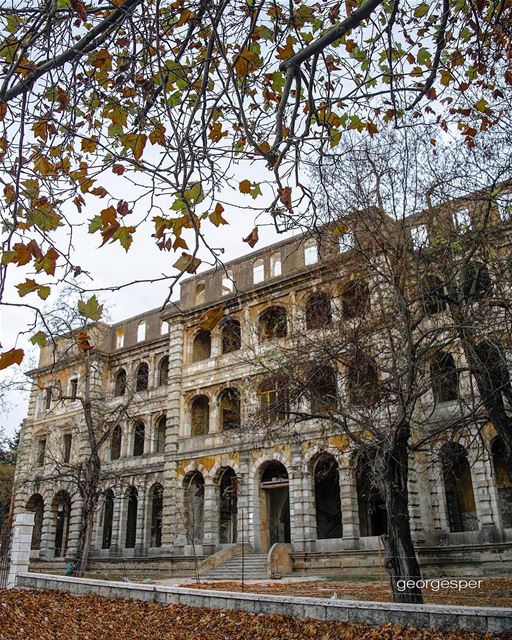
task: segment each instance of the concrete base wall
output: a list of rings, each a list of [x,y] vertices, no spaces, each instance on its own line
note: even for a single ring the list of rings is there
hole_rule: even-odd
[[[22,588],[61,590],[78,596],[93,593],[103,596],[158,602],[164,604],[181,604],[198,607],[242,610],[259,614],[275,614],[354,623],[366,622],[376,627],[387,622],[427,628],[460,629],[494,633],[510,631],[512,627],[512,609],[468,607],[457,607],[438,605],[414,605],[288,597],[282,596],[212,591],[129,583],[121,583],[29,573],[23,573],[18,576],[17,585]]]

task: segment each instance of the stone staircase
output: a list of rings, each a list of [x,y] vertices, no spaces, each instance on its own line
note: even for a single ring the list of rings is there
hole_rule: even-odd
[[[238,555],[207,571],[201,575],[201,580],[208,580],[212,579],[226,581],[241,580],[242,576],[242,556]],[[243,563],[244,580],[249,580],[268,579],[267,566],[267,554],[261,554],[249,553],[244,556]]]

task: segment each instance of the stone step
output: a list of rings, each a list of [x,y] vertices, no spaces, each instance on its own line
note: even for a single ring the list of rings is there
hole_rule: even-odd
[[[230,559],[218,566],[205,573],[202,577],[206,579],[219,579],[228,580],[233,579],[240,580],[242,575],[242,565],[243,569],[244,579],[267,579],[267,554],[249,554],[244,556],[242,563],[242,556],[238,556]]]

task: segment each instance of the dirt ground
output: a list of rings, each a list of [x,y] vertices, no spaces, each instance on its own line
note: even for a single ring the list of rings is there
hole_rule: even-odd
[[[90,596],[74,596],[58,592],[10,590],[0,592],[0,640],[490,640],[495,636],[463,631],[443,632],[436,630],[421,630],[395,625],[385,625],[379,628],[335,622],[325,622],[273,615],[259,615],[235,611],[202,609],[180,605],[167,605]],[[512,634],[507,634],[503,639],[512,640]]]
[[[321,581],[306,581],[302,582],[272,581],[246,584],[244,590],[248,592],[309,597],[335,598],[350,600],[381,601],[386,602],[392,601],[390,584],[384,579],[382,583],[363,581],[355,582],[330,580]],[[423,590],[424,602],[432,604],[445,604],[463,606],[479,606],[512,607],[512,578],[501,578],[483,577],[475,580],[481,580],[480,588],[472,589],[468,588],[461,591],[450,589],[441,589],[434,591],[427,589]],[[230,582],[212,581],[197,584],[188,582],[182,585],[191,588],[200,588],[233,591],[241,591],[241,582]]]

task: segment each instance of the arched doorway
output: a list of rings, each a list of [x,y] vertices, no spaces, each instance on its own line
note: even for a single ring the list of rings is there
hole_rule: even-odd
[[[31,542],[31,550],[39,550],[41,547],[42,530],[44,510],[44,500],[40,494],[33,494],[26,504],[26,510],[34,513],[35,516]]]
[[[136,487],[130,487],[126,494],[127,507],[126,512],[126,525],[125,548],[134,548],[136,543],[137,516],[138,504],[138,493]]]
[[[283,464],[277,461],[272,461],[265,464],[261,472],[260,487],[261,527],[262,550],[267,551],[274,543],[287,543],[291,542],[290,531],[289,480],[287,471]]]
[[[229,467],[223,471],[220,479],[219,488],[219,540],[221,544],[237,543],[237,480],[236,475],[233,469]]]
[[[384,500],[378,488],[373,480],[370,470],[370,462],[365,458],[359,461],[356,471],[359,523],[361,537],[374,536],[379,536],[387,533],[387,513]]]
[[[150,541],[150,547],[161,547],[162,543],[162,533],[163,511],[163,488],[161,484],[157,483],[152,488],[150,491],[151,507],[151,518]]]
[[[69,495],[66,491],[60,491],[55,497],[53,502],[52,509],[54,514],[55,524],[54,553],[55,557],[64,557],[67,553],[69,534],[70,521],[71,503],[71,499]]]
[[[445,489],[448,523],[451,532],[457,532],[478,530],[479,526],[470,468],[466,450],[459,443],[447,443],[442,447],[440,452]]]
[[[494,471],[495,480],[498,496],[498,507],[500,514],[502,527],[507,528],[512,528],[512,472],[507,465],[506,461],[505,448],[502,439],[497,437],[493,440],[491,449]]]
[[[315,511],[316,517],[317,539],[323,539],[342,538],[342,520],[340,490],[338,464],[334,456],[327,454],[322,454],[317,458],[314,468]]]
[[[204,528],[204,478],[200,472],[196,471],[187,475],[184,480],[184,495],[185,507],[187,544],[197,543],[200,544],[203,542]]]
[[[102,549],[109,549],[111,545],[112,541],[113,518],[114,508],[114,494],[111,488],[104,492],[103,520],[102,541]]]

